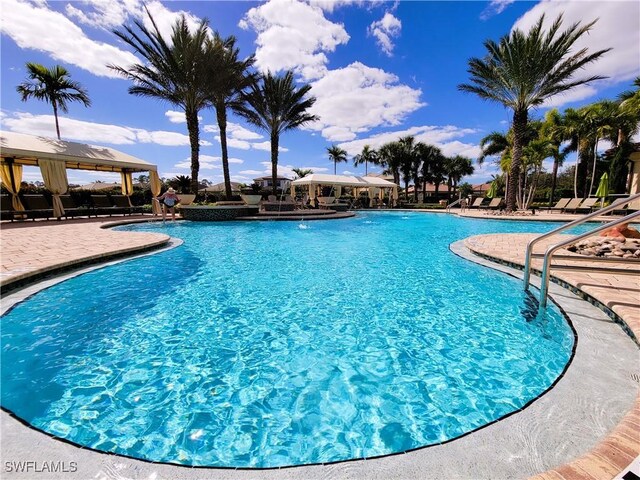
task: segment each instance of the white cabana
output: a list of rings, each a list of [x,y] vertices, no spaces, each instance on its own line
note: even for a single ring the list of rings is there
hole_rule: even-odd
[[[22,166],[39,166],[47,189],[52,192],[54,216],[60,217],[65,214],[59,196],[68,192],[68,181],[65,169],[74,169],[116,172],[121,174],[123,195],[129,196],[133,193],[132,173],[149,171],[150,175],[150,183],[153,196],[159,196],[161,184],[157,171],[157,166],[112,148],[65,141],[52,138],[2,131],[0,135],[0,148],[2,181],[13,196],[13,205],[15,210],[20,211],[25,210],[18,197],[22,175]]]
[[[295,196],[295,188],[301,186],[308,186],[311,200],[315,198],[316,187],[321,186],[329,186],[334,187],[337,196],[341,193],[342,187],[346,186],[354,188],[356,192],[362,189],[367,189],[372,203],[375,194],[379,193],[382,199],[385,188],[390,190],[393,199],[397,199],[397,185],[380,177],[366,176],[362,177],[342,175],[318,174],[311,174],[307,176],[291,181],[291,195]]]

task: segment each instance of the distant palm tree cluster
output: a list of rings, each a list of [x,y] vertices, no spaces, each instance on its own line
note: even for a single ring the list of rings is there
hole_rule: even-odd
[[[451,198],[451,193],[456,190],[462,177],[473,174],[474,170],[471,159],[460,155],[447,158],[437,146],[416,141],[414,136],[406,136],[382,145],[376,150],[369,145],[364,146],[361,153],[353,157],[354,166],[365,165],[365,175],[368,174],[368,165],[375,165],[383,167],[383,173],[392,176],[396,184],[404,183],[405,198],[408,198],[408,189],[410,181],[414,183],[413,200],[417,201],[418,189],[421,184],[423,198],[426,192],[426,185],[431,182],[435,187],[435,197],[438,198],[440,185],[446,182],[448,190],[448,197]],[[327,149],[330,157],[334,162],[347,161],[347,152],[334,146]]]

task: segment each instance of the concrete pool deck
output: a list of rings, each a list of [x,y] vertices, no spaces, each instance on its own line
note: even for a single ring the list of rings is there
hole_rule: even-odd
[[[638,398],[638,349],[628,336],[601,311],[557,285],[552,285],[552,294],[570,316],[578,333],[578,345],[573,363],[555,387],[524,410],[450,443],[390,457],[322,466],[299,467],[291,469],[248,471],[188,468],[157,464],[80,449],[25,426],[2,411],[2,478],[329,478],[525,478],[537,474],[539,479],[612,478],[624,471],[640,452],[640,402]],[[3,281],[49,272],[87,257],[108,258],[112,255],[141,250],[170,242],[165,233],[118,232],[100,228],[122,217],[62,222],[34,222],[7,227],[4,223],[0,232]],[[622,276],[604,289],[599,278],[574,279],[576,285],[620,316],[639,339],[640,333],[637,322],[638,310],[639,278]],[[517,275],[517,271],[471,254],[468,249],[480,255],[516,265],[526,236],[504,234],[473,237],[452,247],[455,252],[472,260]],[[6,471],[7,461],[45,461],[76,462],[77,472],[51,475]],[[572,285],[572,273],[564,270],[561,274]],[[123,220],[141,220],[127,217]]]

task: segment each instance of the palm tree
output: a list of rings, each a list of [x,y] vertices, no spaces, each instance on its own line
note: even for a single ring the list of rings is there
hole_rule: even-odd
[[[228,159],[227,136],[227,108],[237,112],[241,107],[243,101],[241,92],[248,88],[256,78],[249,70],[256,60],[253,55],[244,60],[239,60],[239,49],[235,46],[236,38],[232,36],[224,39],[216,32],[213,39],[207,39],[206,46],[207,57],[210,63],[209,68],[211,74],[209,86],[209,100],[215,111],[220,134],[223,174],[226,198],[230,200],[232,193]]]
[[[635,90],[625,91],[618,96],[619,108],[619,114],[617,120],[618,133],[616,139],[610,139],[615,145],[615,152],[610,167],[609,177],[611,189],[615,193],[625,193],[626,189],[626,182],[628,171],[629,156],[633,150],[633,146],[630,140],[638,131],[638,118],[640,118],[640,77],[637,77],[634,81]]]
[[[401,149],[399,142],[388,142],[380,147],[378,150],[379,163],[385,167],[383,173],[392,175],[395,183],[398,185],[400,184],[400,179]]]
[[[17,86],[16,90],[21,96],[22,101],[26,101],[28,98],[32,97],[40,100],[44,100],[52,105],[54,114],[57,138],[61,139],[58,117],[58,110],[68,113],[68,102],[73,101],[78,101],[89,107],[91,103],[87,92],[78,82],[70,81],[68,72],[63,66],[57,65],[49,69],[40,64],[29,62],[26,65],[29,75],[27,80]]]
[[[462,177],[473,174],[474,170],[471,159],[457,154],[456,156],[447,158],[445,162],[445,171],[447,176],[448,196],[449,202],[451,199],[451,191],[456,189],[458,184]]]
[[[343,149],[335,145],[331,146],[326,149],[330,159],[334,162],[334,176],[337,172],[337,163],[347,162],[347,152]]]
[[[564,139],[564,133],[563,118],[560,114],[557,109],[552,109],[546,113],[540,132],[542,137],[548,141],[553,151],[552,156],[554,160],[552,171],[551,190],[549,200],[549,207],[553,207],[554,201],[558,170],[563,163],[567,153],[560,150],[560,146]]]
[[[379,165],[378,153],[368,145],[365,145],[362,150],[362,152],[354,157],[354,166],[356,167],[364,163],[365,165],[365,177],[368,173],[368,164],[370,163],[375,165]]]
[[[542,138],[530,141],[523,149],[523,171],[522,180],[518,185],[518,204],[520,208],[527,209],[533,199],[542,167],[543,161],[547,158],[553,156],[556,149],[550,140]]]
[[[438,170],[437,163],[442,161],[443,155],[440,149],[434,145],[426,144],[422,142],[418,142],[416,146],[416,151],[421,163],[420,166],[420,173],[422,184],[422,194],[424,199],[426,192],[426,186],[427,182],[434,182],[436,174]],[[436,200],[437,198],[437,191],[436,193]]]
[[[170,42],[164,38],[152,16],[146,11],[151,23],[151,28],[147,28],[140,20],[133,21],[139,32],[134,31],[133,27],[125,26],[123,31],[113,31],[119,38],[134,49],[135,53],[142,57],[143,63],[135,64],[126,68],[113,65],[108,66],[134,83],[128,90],[130,94],[164,100],[184,110],[188,129],[191,151],[191,192],[197,195],[198,187],[199,159],[199,111],[208,105],[209,97],[206,85],[211,77],[205,52],[205,48],[208,34],[208,23],[203,19],[192,33],[183,14],[173,26]]]
[[[310,175],[314,173],[312,169],[311,169],[292,168],[292,170],[297,176],[297,178],[302,178],[308,175]]]
[[[399,166],[405,186],[404,193],[405,191],[405,200],[408,200],[408,186],[409,182],[414,176],[414,171],[418,170],[415,165],[417,157],[415,149],[415,138],[412,136],[406,136],[399,139],[398,143],[400,156],[400,164]],[[414,184],[414,195],[416,188]]]
[[[469,60],[469,71],[472,83],[458,85],[460,90],[473,93],[484,99],[500,103],[513,111],[512,129],[514,134],[511,165],[506,206],[507,211],[513,211],[516,205],[516,186],[519,176],[529,109],[540,105],[548,98],[576,87],[605,77],[595,76],[578,79],[572,79],[576,72],[597,59],[611,49],[603,49],[591,54],[585,48],[573,53],[572,48],[576,41],[593,27],[595,21],[583,26],[576,22],[564,32],[559,32],[562,22],[562,15],[558,16],[546,33],[543,30],[544,14],[527,34],[518,29],[514,30],[497,43],[488,39],[484,44],[488,54],[484,59],[474,58]]]
[[[269,72],[252,83],[248,92],[242,94],[242,98],[245,103],[236,112],[252,123],[270,134],[273,194],[277,194],[277,174],[279,139],[281,133],[298,128],[310,122],[318,120],[317,116],[307,113],[316,101],[315,97],[305,97],[310,90],[312,86],[305,84],[296,89],[292,71],[288,71],[282,76],[274,76]]]

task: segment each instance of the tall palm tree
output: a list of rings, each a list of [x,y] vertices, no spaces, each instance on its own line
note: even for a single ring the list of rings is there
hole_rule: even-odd
[[[542,138],[531,140],[523,149],[523,155],[522,159],[523,163],[522,181],[518,185],[518,197],[517,202],[520,208],[527,209],[533,199],[544,160],[549,157],[553,156],[556,149],[549,140]]]
[[[380,147],[378,150],[379,163],[385,167],[383,173],[392,175],[395,183],[398,185],[400,184],[400,175],[401,153],[401,145],[397,142],[388,142]]]
[[[511,167],[506,205],[507,211],[513,211],[516,205],[516,186],[519,176],[529,109],[540,105],[548,98],[576,87],[605,77],[598,76],[576,79],[572,78],[578,71],[597,59],[611,49],[603,49],[591,54],[585,48],[572,53],[572,48],[576,41],[593,27],[595,21],[582,26],[577,22],[561,33],[562,15],[558,16],[546,33],[543,29],[544,16],[543,14],[527,34],[518,29],[513,30],[509,35],[502,37],[499,43],[487,39],[484,44],[488,54],[484,59],[474,58],[469,60],[469,71],[472,83],[459,85],[459,90],[477,94],[481,98],[500,103],[513,111],[512,129],[514,134]]]
[[[209,89],[209,100],[215,111],[220,134],[223,174],[226,198],[230,199],[232,193],[228,159],[227,136],[227,110],[238,111],[241,107],[243,100],[241,92],[248,88],[255,80],[255,75],[248,71],[255,62],[255,58],[253,55],[243,60],[239,59],[239,49],[235,46],[236,38],[231,36],[224,39],[216,32],[213,39],[207,39],[206,46],[206,54],[209,62],[210,82],[206,85]]]
[[[563,163],[567,153],[560,150],[560,146],[564,139],[564,133],[563,118],[556,108],[546,112],[540,131],[542,137],[548,141],[553,152],[551,156],[553,157],[554,161],[552,170],[551,189],[549,200],[549,207],[553,206],[555,199],[555,192],[557,180],[558,169]]]
[[[21,96],[22,101],[26,101],[28,98],[32,97],[40,100],[44,100],[52,105],[54,114],[57,138],[61,139],[58,117],[58,110],[68,113],[68,102],[74,101],[78,101],[89,107],[91,104],[87,91],[77,82],[70,80],[68,71],[62,66],[56,65],[50,69],[40,64],[29,62],[25,65],[29,74],[27,80],[17,86],[16,90]]]
[[[205,49],[208,33],[208,22],[203,19],[192,33],[183,14],[173,25],[171,37],[169,41],[164,38],[151,14],[146,10],[152,27],[148,28],[139,20],[133,21],[138,31],[129,26],[124,26],[122,31],[115,30],[114,34],[127,44],[143,59],[143,63],[135,64],[126,68],[114,65],[108,66],[124,77],[132,81],[133,85],[128,89],[129,94],[163,100],[184,110],[188,129],[191,152],[191,192],[197,195],[198,187],[199,161],[199,112],[208,105],[209,98],[206,83],[211,79]]]
[[[337,174],[337,163],[347,162],[348,159],[347,156],[348,155],[346,151],[336,145],[332,145],[331,147],[327,147],[326,151],[328,152],[329,157],[334,163],[334,175]]]
[[[436,164],[443,156],[441,150],[437,147],[433,145],[422,143],[424,142],[417,142],[416,149],[417,155],[420,160],[420,179],[422,183],[422,190],[423,200],[426,193],[426,184],[429,182],[434,182],[434,179],[437,168]]]
[[[406,136],[399,139],[398,141],[400,157],[400,166],[399,166],[405,186],[404,193],[405,191],[405,200],[408,200],[408,187],[409,181],[414,177],[413,173],[418,170],[415,166],[417,157],[415,149],[415,138],[412,136]],[[416,189],[414,184],[414,194]]]
[[[308,123],[318,120],[318,117],[307,112],[316,101],[316,97],[305,97],[311,89],[311,85],[305,84],[298,88],[294,85],[293,72],[288,70],[283,76],[273,76],[270,71],[252,83],[248,91],[241,95],[245,103],[239,107],[237,112],[251,123],[269,133],[271,144],[271,156],[273,193],[277,194],[277,174],[279,139],[281,133],[298,128]]]
[[[365,167],[365,177],[368,173],[368,164],[370,163],[376,165],[380,164],[379,163],[378,155],[377,151],[371,148],[370,145],[365,145],[363,148],[361,153],[353,157],[355,167],[356,167],[364,163]]]
[[[638,120],[640,117],[640,77],[637,77],[633,83],[635,90],[625,91],[618,96],[619,108],[619,114],[617,120],[618,133],[616,139],[609,139],[615,146],[615,152],[611,162],[609,176],[611,189],[615,193],[625,193],[627,187],[626,182],[628,171],[629,156],[633,150],[633,146],[630,139],[638,132],[639,125]]]

